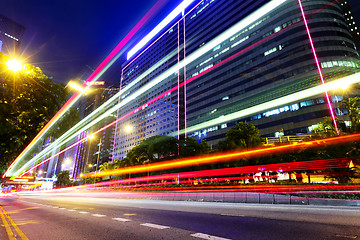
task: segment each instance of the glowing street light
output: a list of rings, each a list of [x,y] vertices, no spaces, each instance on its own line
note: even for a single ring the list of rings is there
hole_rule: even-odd
[[[70,165],[71,161],[70,159],[66,159],[65,162],[66,165]]]
[[[130,133],[133,129],[134,128],[130,125],[126,125],[124,129],[126,131],[124,132]]]
[[[23,67],[22,63],[20,61],[13,59],[8,61],[7,60],[7,65],[8,69],[14,72],[16,72],[20,71]]]
[[[71,81],[68,83],[68,85],[77,91],[81,93],[82,93],[86,90],[85,89],[75,83]]]

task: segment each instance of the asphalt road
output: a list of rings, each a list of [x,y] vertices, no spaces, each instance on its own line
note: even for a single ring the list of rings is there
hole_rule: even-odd
[[[84,239],[88,240],[111,239],[210,239],[216,240],[227,239],[303,239],[360,239],[360,207],[338,207],[248,204],[216,203],[158,201],[146,200],[125,200],[112,198],[86,197],[61,197],[55,196],[43,196],[0,198],[0,205],[23,234],[19,234],[9,220],[7,222],[17,239],[43,240],[62,239],[70,240]],[[0,233],[0,239],[8,239],[9,234],[3,226],[7,224],[3,222]]]

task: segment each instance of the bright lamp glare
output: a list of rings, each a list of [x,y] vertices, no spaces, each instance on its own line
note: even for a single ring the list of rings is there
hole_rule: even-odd
[[[22,68],[22,64],[21,62],[14,59],[10,60],[7,63],[8,69],[14,72],[20,71]]]
[[[84,89],[80,86],[73,82],[69,82],[69,84],[68,85],[77,91],[82,93],[83,91],[84,93]]]

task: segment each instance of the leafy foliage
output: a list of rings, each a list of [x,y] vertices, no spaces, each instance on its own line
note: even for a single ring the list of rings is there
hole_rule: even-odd
[[[259,131],[253,124],[250,124],[245,121],[246,122],[239,122],[236,126],[232,128],[226,133],[226,137],[224,141],[219,141],[219,145],[218,149],[221,151],[240,149],[245,149],[260,146],[262,145],[262,143]]]
[[[72,183],[70,179],[70,174],[68,170],[64,171],[60,171],[57,176],[56,187],[64,187],[72,185]]]
[[[359,132],[360,130],[360,98],[358,97],[353,97],[355,98],[350,98],[347,100],[341,102],[341,107],[345,108],[348,112],[348,116],[351,123],[351,131],[354,132]]]
[[[55,84],[52,79],[43,74],[40,68],[35,67],[28,64],[20,71],[15,73],[8,70],[6,63],[10,58],[0,52],[0,140],[0,164],[3,172],[7,166],[26,146],[44,126],[66,101],[67,94],[62,85]]]

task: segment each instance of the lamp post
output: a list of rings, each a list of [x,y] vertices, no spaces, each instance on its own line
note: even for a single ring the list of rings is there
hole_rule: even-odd
[[[94,187],[95,189],[96,177],[97,172],[99,161],[100,151],[101,149],[102,139],[101,137],[98,145],[99,146],[97,156],[97,160],[95,172],[94,179]]]

